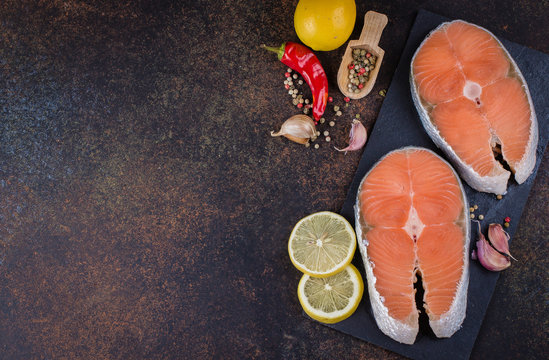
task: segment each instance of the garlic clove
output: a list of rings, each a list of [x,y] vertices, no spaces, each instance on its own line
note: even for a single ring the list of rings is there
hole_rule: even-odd
[[[508,257],[501,254],[492,247],[481,233],[479,239],[476,243],[477,249],[476,256],[480,262],[487,270],[494,271],[500,271],[505,269],[509,267],[511,263]]]
[[[509,252],[509,242],[510,236],[503,228],[500,224],[493,223],[489,225],[488,234],[488,239],[494,248],[499,252],[516,260]]]
[[[282,125],[278,132],[271,131],[271,136],[275,137],[279,136],[283,136],[294,142],[302,144],[308,143],[310,139],[316,139],[316,128],[313,120],[309,117],[305,115],[299,114],[291,117],[286,120]]]
[[[306,144],[309,140],[309,138],[301,138],[293,136],[289,134],[283,134],[283,136],[292,141],[301,144]],[[276,136],[276,133],[275,135],[271,134],[272,136]]]
[[[336,150],[341,151],[352,151],[361,149],[365,145],[367,138],[367,132],[365,128],[361,122],[355,119],[354,118],[350,132],[349,139],[349,144],[346,148],[342,149],[335,148]]]
[[[476,243],[476,252],[474,249],[471,255],[471,259],[478,260],[487,270],[494,271],[500,271],[505,269],[509,267],[511,263],[508,257],[500,253],[491,246],[482,233],[480,225],[480,222],[474,220],[478,225],[478,240]]]

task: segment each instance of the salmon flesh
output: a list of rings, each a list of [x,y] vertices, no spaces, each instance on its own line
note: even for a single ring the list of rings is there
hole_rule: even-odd
[[[364,263],[372,312],[381,331],[395,340],[407,344],[414,343],[419,327],[418,323],[419,313],[415,299],[417,274],[421,275],[424,294],[422,307],[428,315],[431,328],[437,337],[449,337],[459,329],[465,317],[467,299],[468,275],[469,226],[467,199],[458,175],[449,164],[430,150],[413,147],[407,147],[388,153],[366,174],[359,187],[355,209],[355,228],[362,258]]]
[[[526,82],[515,62],[499,40],[490,32],[480,27],[460,20],[442,24],[427,36],[412,58],[410,77],[412,97],[424,127],[435,144],[444,151],[466,182],[473,188],[479,191],[501,194],[505,194],[511,173],[518,184],[523,183],[534,170],[538,137],[538,126],[533,104]]]

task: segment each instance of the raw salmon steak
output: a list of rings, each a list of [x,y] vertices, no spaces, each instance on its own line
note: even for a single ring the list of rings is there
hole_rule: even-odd
[[[419,311],[415,299],[417,277],[419,273],[424,291],[423,306],[429,318],[430,326],[437,337],[450,337],[459,329],[465,317],[467,300],[468,274],[469,225],[467,200],[458,175],[448,163],[428,149],[407,147],[388,153],[366,174],[359,187],[355,209],[355,225],[359,246],[366,272],[370,302],[376,322],[381,331],[396,341],[407,344],[413,344],[419,329]]]
[[[535,166],[538,137],[538,127],[534,108],[526,82],[514,60],[495,36],[483,28],[460,20],[442,24],[427,36],[412,58],[410,78],[412,97],[424,127],[435,144],[445,152],[466,182],[473,188],[479,191],[501,194],[506,192],[508,181],[512,172],[517,183],[523,183],[531,174]]]

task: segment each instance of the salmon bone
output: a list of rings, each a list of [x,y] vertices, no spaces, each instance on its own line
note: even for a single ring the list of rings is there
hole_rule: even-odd
[[[467,80],[463,89],[463,95],[467,98],[473,101],[479,106],[481,105],[480,96],[482,92],[482,88],[478,83],[471,81]]]

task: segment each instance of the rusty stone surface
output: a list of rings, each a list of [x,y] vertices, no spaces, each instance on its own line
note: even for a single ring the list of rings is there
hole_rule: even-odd
[[[295,291],[300,275],[287,258],[286,240],[295,222],[303,216],[319,210],[340,210],[361,153],[338,154],[324,142],[318,150],[305,148],[268,134],[295,112],[282,86],[284,66],[257,45],[297,39],[292,22],[296,1],[171,2],[167,1],[49,1],[5,0],[0,3],[0,327],[1,359],[179,359],[183,358],[398,359],[402,357],[303,318]],[[520,260],[501,276],[471,358],[538,358],[549,352],[547,330],[549,187],[549,157],[546,153],[512,245],[512,253]],[[549,54],[546,2],[505,0],[472,5],[461,1],[424,1],[419,4],[406,1],[356,2],[359,15],[371,9],[387,14],[390,20],[379,45],[387,52],[373,94],[353,103],[331,131],[332,144],[344,146],[353,114],[358,113],[370,129],[384,99],[377,92],[388,87],[419,6],[446,16],[475,22],[506,38]],[[318,55],[329,77],[335,104],[344,104],[334,81],[344,47]],[[363,21],[360,15],[351,38],[358,38]]]

